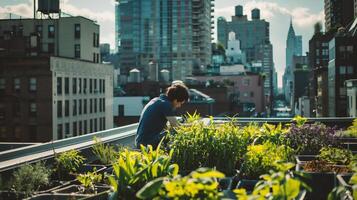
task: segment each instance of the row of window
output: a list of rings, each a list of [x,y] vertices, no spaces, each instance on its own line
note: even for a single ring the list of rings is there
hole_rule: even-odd
[[[70,105],[70,100],[61,101],[57,101],[57,117],[69,117],[70,115],[70,106],[72,106],[72,116],[76,116],[78,115],[96,113],[101,112],[105,112],[105,99],[103,98],[98,99],[94,98],[96,99],[78,99],[72,100],[72,105]],[[64,114],[63,111],[63,106],[64,108]],[[88,104],[89,106],[89,111],[88,108]]]
[[[21,109],[21,105],[19,101],[16,101],[12,103],[13,118],[14,117],[20,117],[22,113],[24,113]],[[27,109],[28,111],[28,116],[33,117],[37,116],[37,103],[35,102],[30,102]],[[5,105],[2,103],[0,103],[0,120],[6,119],[5,118],[6,113],[5,109]]]
[[[22,78],[13,78],[12,81],[12,87],[14,91],[19,92],[21,89],[21,81],[24,79],[27,79],[26,81],[28,81],[28,90],[31,92],[36,92],[37,90],[37,79],[34,77],[28,77],[30,78],[26,78],[20,79]],[[7,86],[7,82],[5,78],[0,78],[0,90],[5,90],[5,89]]]
[[[105,117],[101,117],[103,118],[96,118],[88,120],[78,121],[72,122],[72,127],[70,127],[70,123],[58,124],[57,127],[57,131],[58,139],[62,139],[71,135],[74,136],[82,135],[84,134],[91,133],[103,130],[105,130],[106,125],[105,121]],[[99,128],[98,125],[98,121],[99,123]],[[71,128],[72,130],[72,135],[71,132]]]
[[[105,80],[103,79],[76,78],[72,78],[72,87],[71,94],[86,94],[87,92],[90,94],[97,94],[97,93],[101,94],[105,93]],[[64,94],[69,94],[70,92],[70,78],[68,77],[62,78],[64,77],[57,77],[57,95],[62,95],[63,93],[63,78],[64,80]],[[87,88],[88,86],[89,84],[89,88]]]

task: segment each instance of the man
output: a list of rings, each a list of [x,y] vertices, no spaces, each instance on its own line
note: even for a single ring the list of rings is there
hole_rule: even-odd
[[[135,141],[137,148],[140,148],[141,143],[143,146],[152,145],[155,149],[161,140],[165,135],[164,129],[168,120],[170,124],[173,128],[178,125],[174,112],[174,110],[181,107],[184,103],[188,101],[189,97],[189,93],[188,88],[183,84],[179,83],[175,83],[167,88],[166,94],[161,94],[160,96],[153,99],[145,106],[142,112],[140,117],[139,124],[136,136]]]

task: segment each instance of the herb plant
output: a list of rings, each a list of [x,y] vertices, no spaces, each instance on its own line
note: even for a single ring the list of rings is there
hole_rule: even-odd
[[[320,154],[318,156],[319,160],[322,160],[327,162],[331,164],[340,165],[349,165],[354,158],[354,157],[351,151],[346,149],[342,149],[330,147],[324,147],[320,150]]]
[[[83,188],[83,193],[95,193],[95,184],[98,183],[102,180],[102,176],[101,174],[97,174],[94,169],[94,172],[88,172],[84,174],[80,174],[77,176],[77,180],[81,183],[81,185]]]
[[[218,185],[217,178],[224,178],[224,174],[217,171],[205,168],[201,168],[194,171],[189,174],[189,175],[184,177],[178,176],[171,178],[162,177],[154,180],[146,184],[136,195],[139,199],[150,199],[157,200],[161,199],[174,200],[179,199],[194,200],[199,199],[216,200],[223,194],[217,190]]]
[[[271,170],[277,169],[276,162],[281,161],[287,161],[292,160],[292,156],[293,150],[288,147],[283,145],[279,146],[274,144],[270,142],[267,142],[261,145],[252,145],[248,146],[248,150],[245,156],[243,164],[241,170],[241,176],[246,179],[258,179],[260,175],[268,173]]]
[[[338,147],[340,145],[338,141],[335,137],[336,135],[336,128],[327,127],[326,125],[315,123],[317,124],[306,124],[299,126],[292,124],[288,133],[283,136],[286,144],[292,148],[295,149],[297,154],[317,155],[321,148],[330,146],[334,147]]]
[[[55,158],[57,165],[57,171],[59,178],[66,178],[70,174],[76,173],[79,168],[80,167],[81,167],[85,159],[84,157],[79,154],[79,151],[75,150],[69,150],[71,151],[67,151],[60,154]]]
[[[222,124],[216,124],[212,123],[205,125],[201,120],[193,121],[189,120],[190,124],[176,128],[176,134],[169,136],[169,147],[174,150],[173,161],[178,164],[183,171],[192,171],[200,167],[207,167],[212,168],[214,167],[218,170],[229,175],[235,174],[236,170],[238,167],[241,159],[246,151],[246,148],[249,142],[249,135],[242,132],[239,127],[235,125],[233,121]],[[222,162],[223,159],[226,162]]]
[[[43,162],[40,162],[33,165],[27,164],[26,164],[22,166],[13,173],[13,178],[11,182],[11,188],[16,192],[22,192],[24,193],[26,197],[31,195],[41,187],[49,184],[49,179],[51,171],[45,166]]]
[[[270,173],[261,176],[261,180],[257,183],[251,195],[247,193],[245,189],[237,189],[233,191],[238,199],[251,200],[259,199],[282,200],[282,199],[287,200],[293,200],[297,198],[300,192],[304,189],[310,190],[310,188],[303,182],[299,179],[295,177],[292,173],[288,171],[290,169],[295,165],[291,163],[286,163],[282,164],[277,164],[277,171],[270,171]]]
[[[105,165],[109,165],[116,161],[118,157],[118,153],[114,148],[113,146],[103,144],[98,138],[94,138],[95,143],[92,148],[92,152],[94,153],[101,163]]]
[[[120,199],[132,199],[132,198],[140,188],[142,188],[146,183],[159,177],[168,176],[176,176],[178,173],[178,164],[171,164],[171,159],[173,151],[171,151],[168,155],[161,150],[160,149],[160,143],[156,150],[153,150],[152,146],[145,147],[141,145],[141,152],[135,151],[130,151],[127,149],[123,150],[120,154],[117,162],[113,164],[113,170],[114,174],[109,177],[109,182],[113,186],[115,193],[115,197],[113,198]]]

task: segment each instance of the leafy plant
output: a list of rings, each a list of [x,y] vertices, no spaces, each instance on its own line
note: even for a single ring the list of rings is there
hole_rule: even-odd
[[[354,158],[353,154],[350,150],[344,149],[335,148],[331,147],[324,147],[320,150],[320,154],[318,156],[319,160],[322,160],[327,162],[331,164],[340,165],[349,165]]]
[[[298,115],[296,116],[291,120],[294,122],[295,122],[297,127],[301,127],[302,126],[307,122],[307,118],[302,117]]]
[[[299,126],[292,124],[288,133],[284,134],[283,137],[286,144],[287,145],[296,150],[296,153],[301,155],[302,154],[317,155],[321,148],[330,146],[335,147],[341,146],[340,145],[339,141],[335,139],[336,133],[336,129],[334,128],[328,127],[322,124],[314,124],[306,124]]]
[[[101,163],[105,165],[109,165],[116,161],[118,157],[118,153],[114,148],[114,147],[109,145],[105,145],[101,140],[95,137],[94,139],[95,143],[92,148],[92,152],[94,153]]]
[[[80,174],[77,176],[77,180],[81,183],[81,185],[83,188],[83,193],[94,193],[95,191],[95,184],[101,181],[102,180],[102,176],[101,174],[97,174],[97,171],[96,173],[94,168],[94,172],[88,172],[84,174]]]
[[[176,134],[169,136],[169,147],[174,150],[173,161],[178,164],[183,171],[192,171],[200,167],[216,168],[218,170],[230,175],[235,174],[241,159],[246,151],[246,148],[249,142],[249,135],[242,132],[239,127],[235,125],[234,121],[222,124],[209,123],[209,125],[205,125],[200,119],[196,121],[190,121],[191,123],[176,128]],[[223,159],[226,162],[222,162]]]
[[[57,166],[57,171],[59,178],[65,178],[66,174],[68,176],[69,173],[74,174],[72,173],[76,173],[80,166],[82,166],[83,163],[85,159],[84,157],[80,155],[78,150],[69,150],[71,151],[67,151],[60,154],[55,158]]]
[[[164,199],[187,199],[185,200],[201,199],[216,200],[223,194],[217,190],[218,185],[217,178],[225,178],[224,174],[220,172],[206,168],[200,168],[195,171],[191,172],[188,176],[183,177],[177,176],[173,178],[163,177],[156,179],[146,184],[136,195],[139,199],[151,199],[155,200]]]
[[[115,198],[120,199],[132,199],[133,196],[135,196],[136,192],[149,181],[153,180],[156,178],[166,176],[176,176],[178,173],[178,164],[171,164],[171,158],[173,153],[172,149],[168,155],[163,152],[160,148],[161,144],[159,145],[155,151],[150,145],[146,148],[143,146],[141,146],[141,151],[130,151],[127,149],[123,150],[120,154],[117,162],[113,164],[113,168],[114,174],[109,177],[109,183],[113,186],[115,193]]]
[[[340,136],[344,137],[348,137],[357,138],[357,118],[355,119],[354,120],[351,126],[346,129],[348,130],[342,131],[340,132]]]
[[[269,172],[271,173],[260,176],[261,180],[257,183],[251,195],[246,193],[248,192],[244,189],[235,189],[234,192],[238,199],[249,200],[263,199],[278,200],[292,200],[298,197],[299,193],[304,189],[310,190],[310,188],[303,182],[298,178],[296,176],[295,178],[293,173],[289,172],[289,169],[293,168],[295,164],[289,163],[276,163],[277,168],[278,172],[272,171]]]
[[[247,179],[257,179],[260,175],[268,173],[271,170],[277,169],[278,166],[276,164],[277,161],[287,161],[292,160],[293,149],[283,145],[279,146],[274,144],[270,142],[267,142],[261,145],[252,145],[248,146],[248,150],[245,156],[243,164],[241,170],[241,176]]]
[[[43,162],[39,162],[35,164],[34,165],[26,164],[22,166],[13,173],[13,177],[11,181],[11,189],[15,191],[16,192],[22,192],[24,193],[26,197],[31,195],[41,187],[49,184],[49,178],[51,171],[45,166]]]

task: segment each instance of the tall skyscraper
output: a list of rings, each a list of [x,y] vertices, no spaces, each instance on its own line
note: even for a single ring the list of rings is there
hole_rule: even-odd
[[[133,68],[137,68],[143,72],[144,79],[148,77],[148,69],[149,63],[154,62],[158,64],[158,70],[166,69],[170,71],[170,75],[171,79],[184,79],[184,76],[192,74],[192,68],[196,66],[200,67],[210,64],[211,60],[211,14],[213,11],[213,5],[210,0],[187,1],[181,0],[172,1],[168,0],[148,0],[144,1],[140,0],[119,1],[116,6],[116,43],[120,59],[120,63],[121,73],[126,74]]]
[[[295,66],[293,66],[293,59],[294,55],[299,56],[303,55],[302,54],[302,36],[296,35],[293,26],[292,21],[291,19],[287,38],[286,43],[286,66],[285,71],[283,77],[283,83],[285,98],[286,102],[291,103],[291,99],[293,86],[293,73]]]
[[[325,0],[324,2],[325,18],[325,27],[327,32],[333,28],[336,28],[340,26],[341,26],[345,27],[351,24],[354,18],[354,8],[356,4],[356,0]]]
[[[235,7],[235,15],[231,17],[231,21],[227,21],[224,17],[219,17],[217,23],[218,28],[217,31],[217,35],[218,43],[221,43],[225,48],[227,47],[228,37],[229,32],[234,32],[236,35],[236,39],[239,39],[242,51],[246,54],[246,61],[250,63],[258,61],[262,62],[263,71],[266,76],[264,84],[264,91],[266,99],[268,105],[271,100],[273,91],[273,71],[274,66],[273,59],[273,48],[270,42],[269,32],[269,22],[265,21],[264,19],[260,19],[260,9],[253,9],[251,12],[251,20],[248,20],[248,16],[243,14],[243,8],[240,4]]]

